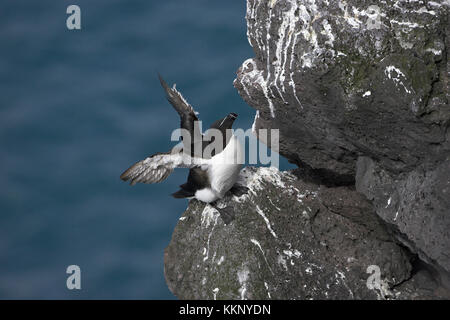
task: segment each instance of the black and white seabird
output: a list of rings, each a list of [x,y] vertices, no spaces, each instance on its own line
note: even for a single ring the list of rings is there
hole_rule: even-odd
[[[228,191],[239,196],[247,192],[247,188],[236,184],[243,160],[244,151],[236,136],[229,133],[237,116],[234,112],[213,123],[209,129],[218,129],[222,133],[223,141],[222,148],[213,149],[210,156],[205,155],[204,151],[215,140],[208,136],[208,130],[204,135],[201,131],[196,113],[192,107],[175,87],[170,88],[159,74],[159,80],[166,93],[168,100],[180,116],[181,122],[180,128],[188,131],[190,139],[183,140],[183,147],[174,147],[171,151],[164,153],[157,153],[135,164],[122,173],[120,178],[125,181],[130,181],[131,186],[137,183],[159,183],[166,179],[176,167],[190,168],[187,182],[181,185],[179,190],[171,195],[176,198],[193,198],[211,205],[219,212],[226,225],[234,218],[234,211],[229,207],[221,208],[217,207],[217,201],[224,197]]]

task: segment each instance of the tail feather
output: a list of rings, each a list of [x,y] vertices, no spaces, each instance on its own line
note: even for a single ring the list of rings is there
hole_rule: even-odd
[[[193,192],[185,189],[181,189],[171,195],[175,198],[187,198],[192,197],[196,194]]]

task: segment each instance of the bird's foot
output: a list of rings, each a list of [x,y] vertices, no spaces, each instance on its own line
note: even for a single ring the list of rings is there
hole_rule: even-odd
[[[235,213],[233,207],[230,206],[222,208],[217,207],[215,204],[211,203],[211,204],[219,213],[225,225],[227,225],[233,221],[235,217]]]
[[[249,189],[250,188],[237,184],[235,184],[230,190],[231,193],[236,196],[239,197],[243,195],[248,193]]]

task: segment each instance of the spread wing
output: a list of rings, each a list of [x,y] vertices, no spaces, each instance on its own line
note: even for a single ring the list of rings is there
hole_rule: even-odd
[[[200,166],[208,165],[208,160],[200,158],[192,157],[182,152],[175,153],[171,152],[165,153],[158,153],[136,163],[126,170],[120,177],[123,181],[130,181],[131,186],[139,182],[148,184],[161,182],[167,178],[173,171],[175,167],[186,168],[192,168]]]
[[[185,150],[191,150],[191,155],[194,155],[193,152],[195,150],[193,145],[202,141],[202,135],[199,124],[199,120],[194,110],[191,105],[187,102],[181,94],[176,88],[175,84],[171,89],[167,84],[162,77],[158,74],[160,82],[162,86],[166,93],[167,99],[177,112],[179,114],[181,122],[180,126],[182,129],[186,129],[189,133],[191,138],[191,145],[184,145]]]

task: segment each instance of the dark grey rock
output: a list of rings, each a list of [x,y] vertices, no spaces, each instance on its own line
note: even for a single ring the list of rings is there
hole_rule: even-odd
[[[421,259],[433,265],[441,272],[442,282],[449,284],[450,264],[450,179],[450,157],[438,166],[427,170],[424,166],[419,166],[413,171],[394,178],[371,159],[366,157],[361,157],[357,163],[356,188],[372,200],[378,214],[383,220],[392,225],[398,239],[414,252],[419,254]]]
[[[450,64],[448,60],[450,42],[449,1],[365,1],[289,0],[267,1],[247,0],[248,37],[256,56],[244,62],[238,71],[235,86],[245,101],[257,111],[253,128],[275,128],[280,130],[280,153],[301,167],[309,168],[335,185],[352,185],[356,182],[357,189],[373,201],[378,215],[390,225],[397,238],[421,258],[438,270],[442,282],[450,285],[450,244],[449,237],[450,211],[448,188],[450,181],[450,129],[449,80]]]
[[[376,159],[384,169],[397,173],[413,170],[417,165],[427,163],[433,165],[442,161],[450,151],[447,131],[450,118],[448,70],[447,54],[449,41],[448,1],[387,1],[375,2],[379,15],[374,15],[373,1],[281,0],[265,1],[247,0],[248,37],[256,56],[244,62],[237,75],[235,86],[248,104],[259,111],[255,128],[280,128],[280,153],[301,166],[305,163],[316,169],[324,169],[341,175],[344,183],[354,178],[356,158],[362,155]],[[373,21],[379,19],[379,24]]]
[[[430,297],[438,285],[428,282],[424,290],[411,284],[403,291],[394,287],[410,280],[412,268],[408,252],[394,242],[369,202],[360,194],[348,187],[337,187],[331,188],[300,180],[297,171],[282,173],[273,168],[249,168],[243,169],[240,183],[250,188],[249,194],[238,197],[229,195],[221,204],[234,207],[236,218],[226,226],[216,210],[196,200],[191,201],[188,210],[184,213],[175,229],[171,242],[165,252],[165,275],[170,290],[181,299],[368,299],[386,298],[405,299],[411,298],[411,292],[424,298]],[[369,289],[366,283],[370,275],[366,269],[373,264],[380,268],[381,280],[379,289]]]

